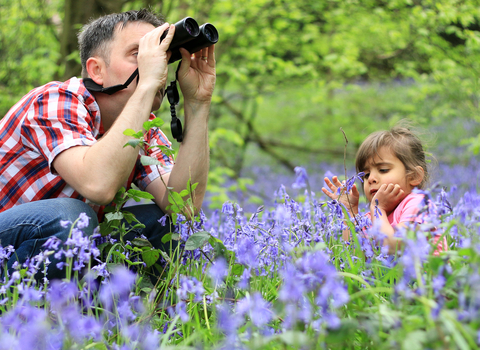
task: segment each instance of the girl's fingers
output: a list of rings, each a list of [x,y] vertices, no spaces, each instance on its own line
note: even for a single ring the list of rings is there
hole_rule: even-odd
[[[336,196],[332,193],[323,187],[322,190],[324,194],[328,196],[328,197],[332,199],[336,199]]]
[[[334,191],[336,190],[336,186],[334,186],[332,182],[326,177],[325,176],[324,180],[327,185],[330,189],[330,190]]]

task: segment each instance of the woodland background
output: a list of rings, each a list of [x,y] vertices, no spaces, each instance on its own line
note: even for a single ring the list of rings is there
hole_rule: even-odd
[[[272,194],[264,192],[259,184],[273,174],[292,177],[294,166],[303,166],[322,177],[326,168],[317,168],[321,164],[327,164],[334,169],[343,169],[345,147],[345,162],[351,170],[356,149],[367,134],[377,130],[390,127],[400,120],[408,119],[419,129],[436,163],[451,166],[470,164],[480,150],[479,82],[480,68],[480,2],[473,0],[338,0],[164,0],[15,0],[0,0],[0,116],[4,115],[17,100],[31,89],[52,80],[64,80],[81,74],[76,35],[84,23],[103,14],[147,7],[163,14],[171,24],[189,15],[200,23],[212,22],[219,31],[220,40],[216,48],[218,78],[211,111],[210,136],[212,161],[209,182],[212,207],[218,207],[234,193],[258,202]],[[167,102],[156,114],[166,121],[168,136],[169,112]],[[469,174],[474,187],[479,185],[477,171]],[[342,128],[349,141],[346,148]],[[321,183],[314,190],[320,191]]]

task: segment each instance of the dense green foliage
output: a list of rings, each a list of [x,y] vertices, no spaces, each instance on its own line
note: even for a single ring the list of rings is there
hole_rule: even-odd
[[[227,175],[237,179],[244,166],[270,160],[288,168],[313,162],[343,158],[344,139],[340,127],[346,132],[350,142],[348,161],[352,160],[355,149],[367,134],[406,118],[436,135],[431,142],[431,149],[437,148],[439,139],[443,143],[440,161],[456,161],[459,157],[454,150],[463,142],[477,152],[480,148],[478,106],[478,87],[480,64],[480,7],[477,0],[414,1],[410,0],[328,1],[301,0],[297,1],[264,0],[170,1],[124,1],[124,10],[149,6],[163,13],[171,23],[189,14],[201,22],[208,21],[215,24],[221,36],[217,47],[218,79],[210,121],[212,158],[211,189],[221,191],[218,186]],[[0,0],[0,115],[4,115],[14,102],[32,87],[62,76],[66,61],[77,58],[78,51],[61,56],[60,43],[65,11],[71,1],[22,0],[14,1]],[[107,9],[112,0],[88,0]],[[158,114],[165,119],[170,118],[166,102]]]

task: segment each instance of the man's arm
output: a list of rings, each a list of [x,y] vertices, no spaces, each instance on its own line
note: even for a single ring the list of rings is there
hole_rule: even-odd
[[[59,154],[53,162],[53,166],[59,175],[71,186],[86,198],[98,204],[109,204],[119,188],[123,186],[128,178],[135,164],[138,154],[138,150],[131,147],[123,147],[130,138],[122,133],[127,129],[141,130],[144,122],[148,120],[155,95],[165,84],[168,72],[168,59],[167,50],[174,33],[172,25],[167,36],[159,46],[161,34],[168,28],[167,23],[151,31],[142,38],[139,45],[138,66],[140,74],[139,83],[120,114],[104,136],[98,142],[91,146],[73,147]]]
[[[181,144],[171,173],[163,176],[163,180],[168,187],[173,188],[174,192],[179,192],[186,188],[189,179],[192,184],[198,183],[194,193],[193,202],[196,213],[201,208],[206,190],[209,166],[208,118],[211,100],[215,83],[215,68],[214,45],[192,55],[182,48],[182,61],[178,76],[184,99],[185,121],[183,140]],[[164,212],[169,204],[167,191],[161,179],[155,180],[147,187],[147,191],[154,195],[157,203]]]

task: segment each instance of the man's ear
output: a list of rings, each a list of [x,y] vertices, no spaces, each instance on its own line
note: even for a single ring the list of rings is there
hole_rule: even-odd
[[[104,81],[103,76],[104,72],[104,68],[106,67],[105,61],[101,58],[97,56],[96,56],[88,58],[86,64],[86,68],[88,76],[96,83],[102,86],[103,86]]]
[[[412,187],[415,187],[421,184],[424,178],[425,174],[424,169],[420,166],[416,166],[413,172],[409,177],[410,178],[409,183]]]

